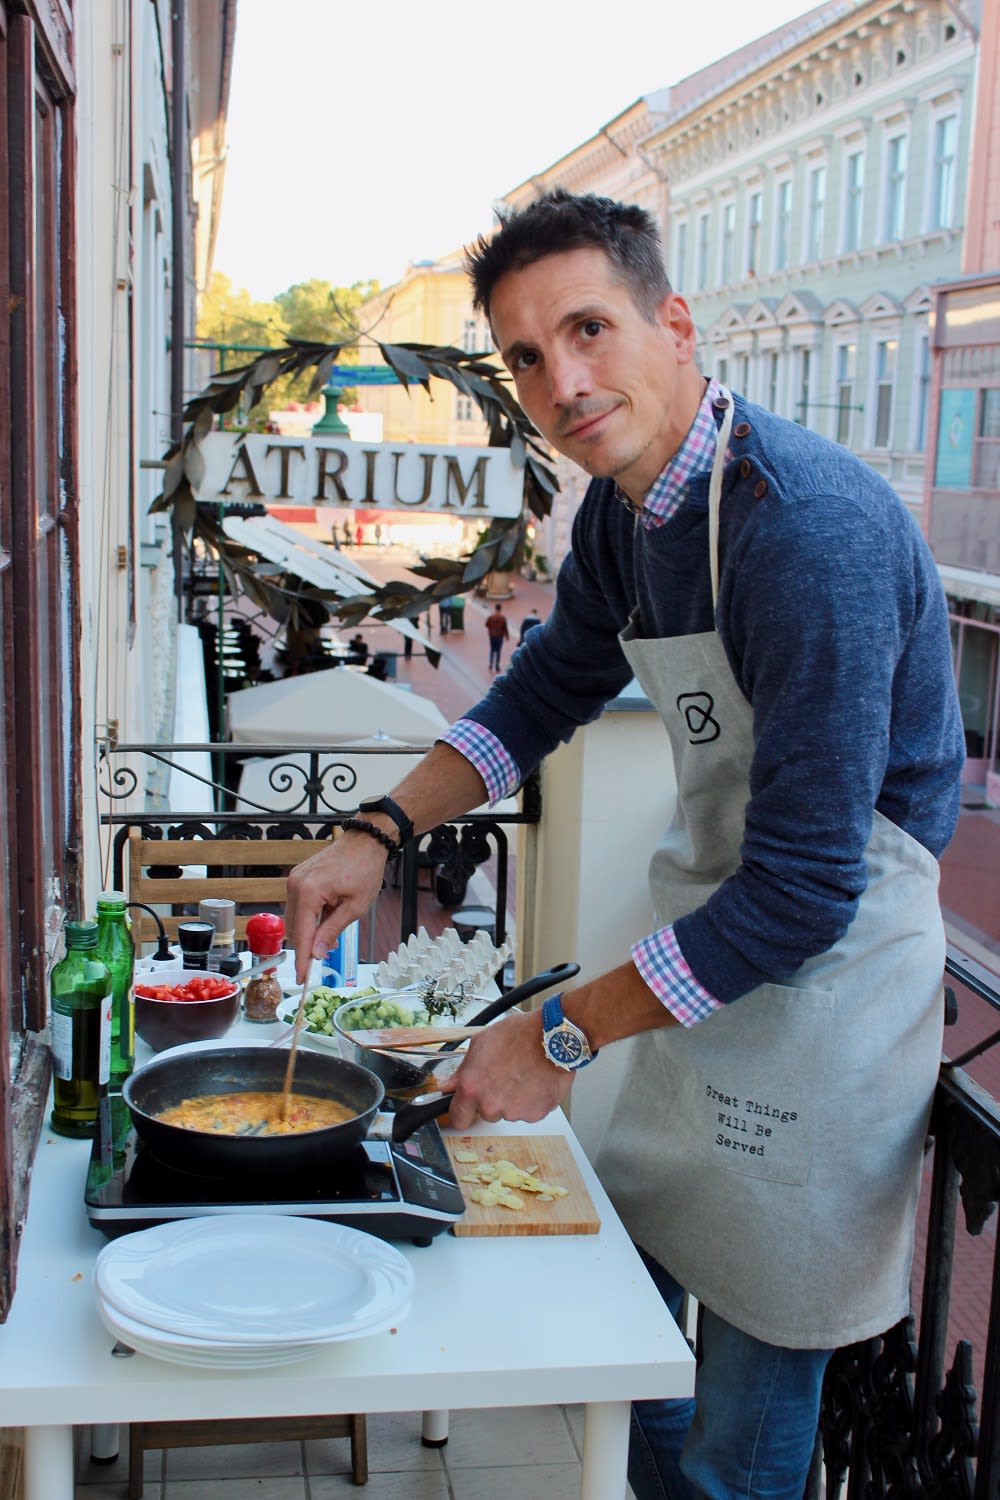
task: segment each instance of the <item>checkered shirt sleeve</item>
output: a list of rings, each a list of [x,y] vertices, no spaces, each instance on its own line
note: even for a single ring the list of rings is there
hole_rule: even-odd
[[[689,1027],[705,1019],[723,1005],[701,985],[691,972],[679,948],[672,926],[667,926],[634,944],[631,951],[632,958],[643,980],[680,1024]]]
[[[502,744],[491,732],[469,719],[460,719],[439,736],[440,741],[449,745],[465,757],[479,773],[486,787],[490,806],[515,792],[521,778],[517,766]]]

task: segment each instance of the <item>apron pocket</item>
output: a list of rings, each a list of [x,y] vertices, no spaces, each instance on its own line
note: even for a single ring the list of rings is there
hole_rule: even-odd
[[[680,1095],[675,1120],[692,1160],[710,1175],[720,1169],[745,1177],[797,1186],[807,1182],[816,1149],[824,1149],[821,1140],[827,1070],[835,1002],[831,991],[765,984],[688,1030],[661,1032],[678,1066],[677,1083]],[[836,1141],[830,1140],[826,1149],[836,1151]]]

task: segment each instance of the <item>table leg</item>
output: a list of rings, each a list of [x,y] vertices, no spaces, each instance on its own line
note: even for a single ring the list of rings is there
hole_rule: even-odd
[[[424,1411],[423,1415],[421,1440],[423,1445],[429,1447],[442,1447],[447,1443],[449,1432],[449,1409]]]
[[[626,1483],[630,1411],[630,1402],[587,1403],[584,1414],[585,1419],[580,1494],[580,1500],[617,1500],[625,1495]]]
[[[73,1430],[71,1426],[37,1426],[25,1428],[24,1457],[24,1500],[74,1500]]]

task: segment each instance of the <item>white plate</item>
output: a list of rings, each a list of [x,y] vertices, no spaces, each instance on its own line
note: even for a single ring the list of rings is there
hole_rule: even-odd
[[[289,1343],[282,1345],[249,1345],[234,1349],[220,1348],[209,1341],[181,1340],[127,1317],[98,1299],[97,1308],[100,1319],[112,1335],[139,1353],[169,1362],[190,1367],[221,1370],[269,1368],[300,1361],[313,1357],[328,1345],[346,1341],[346,1337],[311,1343]],[[376,1336],[396,1328],[409,1312],[411,1302],[407,1301],[381,1321],[355,1334],[354,1338]]]
[[[94,1275],[98,1299],[153,1330],[223,1345],[281,1345],[317,1342],[351,1335],[374,1323],[412,1289],[412,1267],[399,1251],[373,1236],[333,1223],[288,1214],[238,1214],[184,1219],[127,1235],[108,1243],[98,1255]]]

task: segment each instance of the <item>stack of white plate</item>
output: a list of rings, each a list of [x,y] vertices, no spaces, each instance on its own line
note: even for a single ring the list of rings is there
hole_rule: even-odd
[[[332,1222],[278,1214],[240,1213],[183,1219],[117,1238],[100,1251],[93,1276],[99,1316],[112,1334],[135,1351],[178,1364],[218,1369],[263,1368],[310,1358],[328,1344],[377,1335],[397,1326],[410,1310],[413,1284],[412,1266],[398,1250],[375,1237]]]

